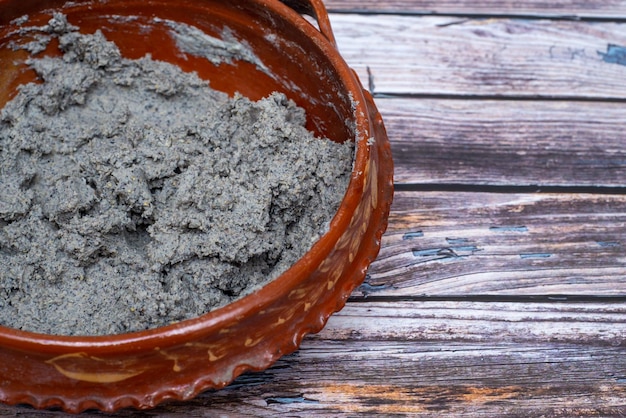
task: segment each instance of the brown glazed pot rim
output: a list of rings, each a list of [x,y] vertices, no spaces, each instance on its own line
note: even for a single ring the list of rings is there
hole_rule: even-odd
[[[376,151],[380,154],[378,172],[374,182],[380,191],[380,202],[371,218],[372,242],[366,246],[367,254],[358,260],[358,267],[354,282],[335,291],[334,302],[322,306],[317,319],[292,330],[292,335],[286,335],[278,348],[255,364],[244,363],[235,365],[230,376],[223,381],[209,381],[201,379],[189,383],[194,388],[183,393],[164,387],[160,393],[153,393],[141,399],[118,393],[103,402],[102,397],[66,400],[62,392],[54,399],[38,396],[34,388],[30,394],[15,394],[0,387],[0,400],[7,403],[28,403],[37,407],[58,406],[69,412],[78,412],[88,408],[95,408],[111,411],[128,406],[149,408],[166,399],[189,399],[205,389],[223,387],[245,370],[261,370],[270,366],[281,356],[296,350],[305,334],[320,331],[330,315],[343,307],[349,295],[364,279],[366,267],[377,257],[382,235],[385,231],[393,193],[393,165],[390,148],[381,118],[369,93],[365,92],[353,71],[348,66],[338,52],[323,3],[319,0],[299,0],[282,2],[277,0],[248,0],[282,17],[312,40],[325,55],[340,76],[342,83],[352,96],[357,134],[354,166],[348,188],[338,211],[331,221],[329,229],[311,248],[306,254],[280,276],[256,291],[225,306],[198,317],[166,326],[127,334],[92,336],[65,336],[41,334],[0,326],[0,351],[5,348],[22,352],[42,354],[88,352],[90,356],[108,356],[149,351],[155,348],[181,345],[218,332],[222,326],[259,313],[279,298],[285,298],[307,272],[315,269],[329,254],[349,227],[364,195],[370,153]],[[304,19],[299,12],[313,15],[318,21],[319,30]],[[0,0],[0,13],[3,6],[8,0]],[[369,142],[370,138],[375,138],[376,147]]]

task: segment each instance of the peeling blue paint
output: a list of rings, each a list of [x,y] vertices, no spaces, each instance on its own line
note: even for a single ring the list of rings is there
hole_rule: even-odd
[[[453,245],[458,245],[467,243],[469,240],[465,238],[446,238],[447,243]]]
[[[620,247],[621,245],[621,243],[616,241],[598,241],[597,243],[600,247],[607,248],[611,248]]]
[[[402,238],[403,240],[407,240],[417,238],[423,237],[424,235],[422,231],[417,231],[413,232],[405,233]]]
[[[452,247],[450,248],[456,252],[469,252],[473,253],[474,252],[479,251],[479,248],[475,246],[455,246],[457,247]]]
[[[525,259],[542,259],[549,258],[553,255],[549,253],[527,253],[523,254],[520,254],[520,258]]]
[[[596,52],[601,56],[603,61],[607,63],[622,65],[626,66],[626,47],[613,44],[608,44],[606,53],[599,51]]]
[[[302,396],[294,396],[292,397],[269,397],[265,399],[267,405],[274,404],[289,404],[300,403],[315,404],[320,402],[317,400],[308,399]]]
[[[430,248],[432,249],[414,250],[412,252],[415,257],[421,257],[434,256],[439,255],[440,251],[441,252],[442,248]]]
[[[413,256],[416,257],[439,257],[436,259],[450,259],[457,258],[466,257],[482,250],[476,246],[472,245],[468,245],[466,246],[458,246],[422,249],[416,249],[412,250]]]
[[[524,233],[529,231],[527,227],[525,226],[493,226],[488,229],[493,232],[520,232]]]
[[[360,291],[366,296],[372,293],[373,293],[387,289],[388,289],[392,286],[386,284],[374,285],[364,282],[359,286],[358,291]]]

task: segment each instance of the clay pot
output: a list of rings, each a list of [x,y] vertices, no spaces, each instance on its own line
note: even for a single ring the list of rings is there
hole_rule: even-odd
[[[93,408],[110,411],[129,406],[148,409],[167,399],[188,400],[203,390],[224,387],[244,371],[265,369],[283,355],[295,351],[306,333],[319,332],[331,314],[342,308],[351,292],[362,282],[367,268],[378,253],[393,194],[391,153],[383,122],[371,98],[338,53],[322,0],[245,0],[224,2],[220,0],[102,0],[98,1],[32,0],[0,0],[0,108],[15,94],[18,85],[35,80],[35,73],[25,65],[26,51],[12,51],[8,43],[32,35],[16,33],[18,16],[29,15],[28,27],[47,23],[54,9],[62,12],[86,34],[101,28],[106,37],[117,44],[126,58],[139,58],[150,52],[154,59],[168,61],[211,81],[211,86],[231,94],[237,91],[255,100],[279,89],[308,112],[308,129],[339,142],[356,141],[356,158],[349,187],[329,229],[291,269],[253,294],[197,318],[146,331],[112,336],[78,337],[43,335],[0,327],[0,401],[11,404],[26,403],[38,408],[59,407],[71,413]],[[205,59],[179,52],[165,25],[155,23],[155,17],[190,24],[217,38],[226,26],[236,38],[247,42],[266,68],[248,62],[214,65]],[[299,13],[311,14],[318,23],[318,30]],[[45,54],[54,54],[55,44]]]

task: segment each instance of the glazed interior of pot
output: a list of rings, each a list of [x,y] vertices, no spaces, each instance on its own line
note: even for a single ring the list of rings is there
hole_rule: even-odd
[[[116,43],[125,58],[136,59],[151,53],[152,58],[176,64],[185,71],[195,71],[202,78],[210,81],[211,87],[231,95],[237,91],[255,101],[275,91],[281,91],[307,111],[307,128],[319,135],[338,142],[354,139],[353,105],[340,76],[336,73],[328,55],[323,53],[323,45],[316,45],[315,40],[294,29],[293,25],[255,2],[251,2],[244,7],[240,3],[215,0],[179,1],[174,8],[171,2],[152,0],[121,0],[70,2],[58,0],[43,1],[27,0],[5,0],[0,3],[0,108],[15,95],[18,85],[36,80],[36,75],[25,63],[29,56],[28,52],[7,47],[12,42],[24,42],[34,35],[27,32],[20,33],[17,20],[28,13],[28,20],[23,27],[43,25],[51,18],[52,9],[66,14],[69,22],[79,27],[82,33],[93,33],[99,28],[108,39]],[[181,52],[171,22],[182,23],[198,29],[211,37],[221,39],[225,37],[239,41],[254,53],[254,59],[225,62],[216,64],[201,55],[201,51]],[[53,41],[41,55],[58,55],[57,44]],[[309,25],[303,18],[300,24]]]

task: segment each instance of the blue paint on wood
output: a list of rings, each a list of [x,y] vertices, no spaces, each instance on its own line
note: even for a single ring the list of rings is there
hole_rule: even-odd
[[[597,243],[600,247],[607,248],[614,248],[622,246],[620,242],[612,241],[598,241]]]
[[[438,257],[435,259],[450,259],[457,258],[466,257],[482,250],[476,246],[472,245],[467,245],[465,246],[457,246],[445,247],[422,249],[416,249],[412,250],[413,256],[416,257]]]
[[[370,294],[390,288],[392,286],[386,285],[388,284],[373,285],[366,282],[364,282],[359,286],[358,290],[360,291],[366,296]]]
[[[438,254],[441,252],[442,248],[429,248],[431,249],[413,250],[412,252],[415,257],[424,257],[440,255]]]
[[[407,240],[417,238],[423,237],[424,235],[422,231],[417,231],[413,232],[405,233],[402,238],[403,240]]]
[[[480,250],[478,247],[474,246],[456,246],[450,248],[456,252],[469,252],[473,253]]]
[[[520,254],[520,258],[525,259],[544,259],[549,258],[553,255],[549,253],[527,253],[523,254]]]
[[[458,245],[467,243],[469,240],[465,238],[446,238],[446,241],[451,245]]]
[[[528,228],[525,226],[493,226],[488,229],[493,232],[514,232],[523,233],[528,232]]]
[[[599,51],[596,52],[601,56],[603,61],[607,63],[622,65],[626,66],[626,47],[613,44],[608,44],[606,53]]]
[[[271,397],[264,399],[268,405],[273,404],[294,404],[298,403],[313,404],[319,403],[319,401],[305,398],[302,396],[295,396],[291,397]]]

